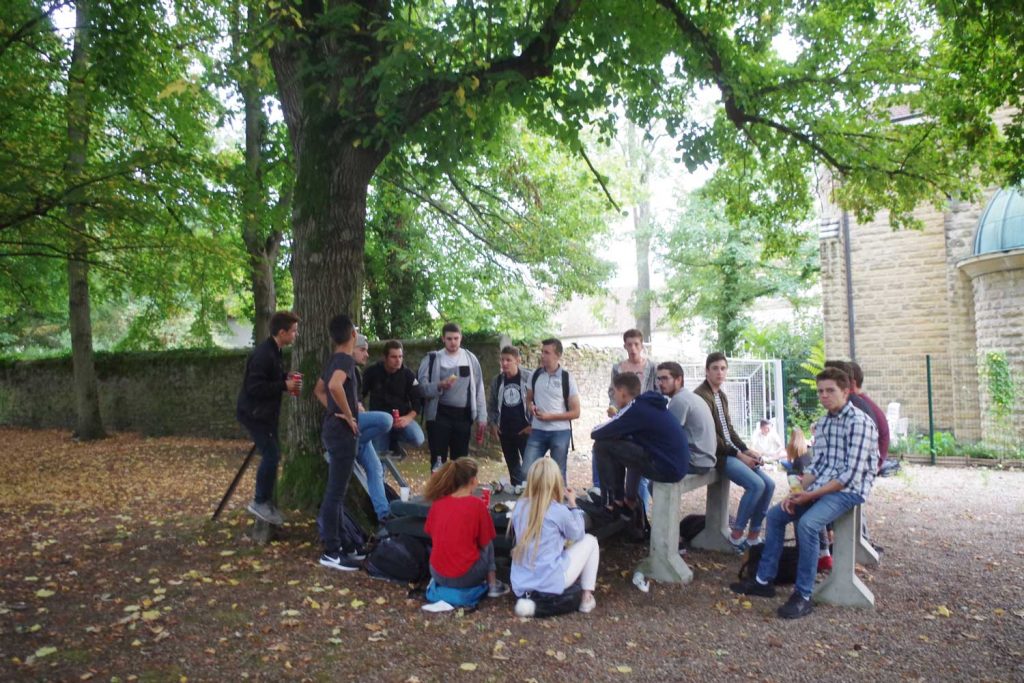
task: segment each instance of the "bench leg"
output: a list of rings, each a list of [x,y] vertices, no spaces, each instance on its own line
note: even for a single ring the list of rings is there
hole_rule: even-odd
[[[680,514],[679,505],[681,490],[677,485],[656,484],[652,514],[651,537],[649,555],[635,569],[647,578],[662,582],[689,584],[693,579],[693,573],[680,556],[678,551]]]
[[[856,562],[867,567],[875,567],[879,565],[880,559],[876,551],[866,539],[862,530],[857,536],[856,557]],[[864,530],[864,519],[861,506],[856,506],[856,519],[857,529]]]
[[[705,550],[724,552],[734,554],[734,550],[728,539],[730,533],[728,525],[729,511],[729,479],[721,475],[719,481],[707,486],[706,520],[704,529],[689,543],[692,547]]]
[[[265,545],[271,542],[275,536],[275,527],[261,519],[255,519],[253,524],[246,532],[249,538],[258,545]]]
[[[855,565],[858,545],[861,537],[859,505],[837,519],[834,525],[835,538],[833,545],[833,568],[828,578],[815,591],[814,600],[820,603],[851,607],[874,607],[874,595],[855,573]]]

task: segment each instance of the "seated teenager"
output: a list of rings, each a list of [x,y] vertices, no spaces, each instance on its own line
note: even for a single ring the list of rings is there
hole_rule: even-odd
[[[846,374],[835,368],[825,368],[816,378],[819,401],[828,412],[820,424],[811,463],[800,481],[800,490],[794,491],[779,505],[774,506],[767,515],[768,527],[764,548],[755,578],[732,584],[730,588],[737,593],[762,597],[774,597],[775,590],[772,584],[776,576],[787,524],[794,523],[799,551],[795,589],[787,602],[778,609],[778,616],[787,619],[799,618],[811,613],[820,534],[826,527],[855,506],[865,503],[871,491],[878,464],[877,432],[871,419],[849,402],[850,382]]]
[[[729,538],[731,544],[738,554],[744,552],[748,546],[760,543],[761,527],[774,494],[775,482],[763,469],[763,460],[759,454],[747,447],[732,424],[729,412],[729,404],[724,388],[728,372],[728,360],[722,352],[715,352],[708,355],[705,367],[706,380],[693,392],[705,400],[712,413],[715,424],[717,445],[716,452],[718,469],[732,482],[744,489]]]
[[[595,440],[593,449],[602,486],[602,498],[607,510],[632,519],[637,508],[640,478],[645,477],[651,481],[675,483],[687,475],[690,453],[686,434],[676,417],[667,410],[668,399],[658,392],[650,391],[640,394],[640,381],[635,375],[624,373],[613,378],[613,396],[618,410],[611,419],[595,428],[590,435]]]
[[[583,596],[578,611],[589,614],[596,606],[594,595],[599,559],[599,547],[596,537],[585,533],[584,515],[576,505],[574,491],[563,488],[560,467],[548,455],[535,461],[527,473],[526,490],[513,511],[512,522],[516,537],[516,544],[512,552],[511,582],[513,591],[519,598],[514,611],[520,617],[532,617],[537,607],[529,595],[534,592],[561,594],[579,579]]]
[[[497,598],[508,592],[508,587],[496,578],[493,542],[496,534],[492,518],[483,500],[472,495],[478,484],[478,467],[476,462],[468,457],[446,463],[432,475],[425,488],[424,497],[432,503],[425,524],[425,530],[432,542],[429,570],[434,581],[438,586],[454,588],[469,588],[485,583],[489,585],[488,597]]]

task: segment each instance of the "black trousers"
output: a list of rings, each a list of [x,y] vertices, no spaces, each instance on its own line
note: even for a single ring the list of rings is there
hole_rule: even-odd
[[[668,481],[654,465],[650,455],[644,448],[631,441],[616,439],[594,441],[593,451],[601,484],[602,499],[605,504],[617,501],[638,499],[640,478],[645,477],[652,481],[664,482]]]
[[[508,469],[511,485],[519,485],[523,483],[524,472],[522,470],[523,457],[529,436],[528,434],[505,434],[504,432],[499,435],[499,440],[502,451]]]
[[[454,408],[439,404],[435,420],[427,423],[428,440],[432,463],[448,461],[449,456],[452,460],[468,456],[472,427],[472,418],[468,408]]]

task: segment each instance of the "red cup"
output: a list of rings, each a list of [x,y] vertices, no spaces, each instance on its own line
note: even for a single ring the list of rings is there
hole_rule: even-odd
[[[489,487],[483,487],[481,493],[481,497],[486,507],[490,508],[491,491]]]

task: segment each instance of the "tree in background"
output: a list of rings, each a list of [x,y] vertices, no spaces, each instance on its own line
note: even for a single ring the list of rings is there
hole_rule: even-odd
[[[821,318],[798,314],[793,322],[777,322],[765,324],[750,323],[741,333],[738,354],[745,357],[779,359],[782,363],[783,384],[786,398],[785,414],[788,427],[799,427],[808,433],[809,426],[824,413],[817,396],[817,390],[814,378],[823,366],[824,360],[823,328]]]
[[[214,80],[235,91],[240,99],[243,129],[242,158],[229,175],[230,183],[235,193],[242,240],[248,259],[247,270],[252,301],[253,341],[257,343],[269,336],[269,319],[278,308],[277,285],[282,244],[289,230],[288,214],[294,177],[289,157],[286,133],[282,122],[271,123],[269,111],[276,101],[273,97],[274,76],[269,61],[267,38],[268,22],[266,3],[253,0],[230,0],[224,8],[231,42],[227,57],[215,72],[219,76]]]
[[[689,329],[700,319],[710,322],[708,346],[732,356],[739,350],[742,332],[750,323],[750,315],[758,302],[771,298],[785,299],[797,308],[806,300],[808,290],[818,271],[817,246],[812,234],[791,228],[783,240],[781,230],[773,227],[774,240],[788,245],[784,251],[772,251],[767,248],[769,241],[756,222],[731,222],[720,202],[709,201],[701,192],[688,196],[683,203],[675,227],[665,235],[663,259],[666,270],[665,304],[668,318],[676,324]]]
[[[368,221],[365,304],[373,329],[433,337],[438,333],[431,311],[443,319],[457,319],[470,330],[501,330],[519,339],[544,334],[549,306],[577,294],[594,294],[611,270],[594,249],[606,232],[607,203],[595,186],[589,169],[557,139],[530,132],[521,120],[503,120],[486,143],[478,145],[478,153],[443,172],[433,172],[395,154],[381,167],[373,186]]]
[[[10,308],[19,299],[52,316],[54,293],[42,291],[42,284],[58,282],[52,261],[67,263],[60,285],[68,293],[67,320],[74,364],[79,438],[94,438],[103,435],[93,362],[92,301],[98,292],[106,300],[141,300],[154,319],[177,313],[186,303],[198,311],[191,334],[208,341],[217,304],[209,294],[226,278],[223,242],[218,241],[219,205],[202,173],[211,98],[185,79],[195,45],[189,42],[203,37],[194,6],[176,4],[172,23],[164,3],[82,1],[75,3],[16,2],[0,36],[0,118],[5,121],[5,135],[0,150],[0,237],[4,276],[15,278],[26,272],[38,273],[27,281],[6,283],[4,304]],[[66,31],[55,24],[55,17],[72,6],[73,25]],[[151,333],[139,325],[140,336]]]

